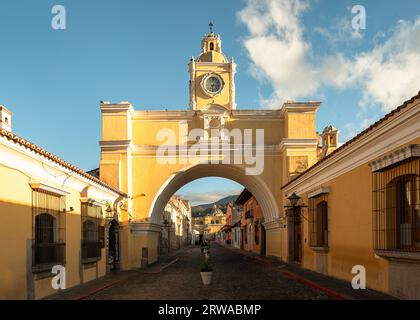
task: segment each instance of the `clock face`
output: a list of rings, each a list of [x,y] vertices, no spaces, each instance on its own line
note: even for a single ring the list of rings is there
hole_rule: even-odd
[[[215,75],[211,75],[206,78],[204,82],[204,88],[207,92],[211,94],[215,94],[219,93],[222,89],[223,86],[221,78]]]

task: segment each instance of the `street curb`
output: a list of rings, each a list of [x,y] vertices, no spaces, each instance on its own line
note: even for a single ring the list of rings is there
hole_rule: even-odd
[[[143,274],[157,274],[161,272],[170,266],[175,263],[179,260],[179,257],[176,258],[160,268],[156,271],[146,271],[140,272]]]
[[[336,300],[354,300],[352,297],[339,293],[331,289],[324,287],[317,283],[289,271],[281,271],[276,268],[272,265],[272,262],[260,257],[255,256],[255,257],[248,255],[240,250],[236,248],[231,248],[224,245],[220,245],[223,247],[234,252],[241,254],[247,258],[255,261],[261,264],[263,264],[275,270],[280,272],[282,275],[300,282],[312,288],[322,292],[332,298]]]
[[[308,286],[324,293],[330,297],[335,299],[336,300],[354,300],[351,297],[346,295],[340,294],[333,290],[322,286],[317,283],[307,279],[301,276],[291,272],[287,271],[281,271],[281,275],[282,274],[287,277],[293,279],[302,283]]]
[[[115,285],[132,277],[137,276],[137,274],[133,274],[125,277],[121,279],[115,281],[105,286],[99,288],[83,295],[75,298],[74,300],[83,300],[97,293],[114,286]],[[176,258],[160,268],[157,272],[141,272],[141,274],[157,274],[161,272],[179,260],[179,257]]]

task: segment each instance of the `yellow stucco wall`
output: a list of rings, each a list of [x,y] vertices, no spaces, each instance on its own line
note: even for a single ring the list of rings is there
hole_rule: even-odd
[[[375,257],[373,250],[372,223],[372,205],[371,168],[366,164],[334,179],[324,186],[331,188],[327,198],[328,204],[328,243],[329,247],[327,265],[328,274],[334,277],[350,281],[354,276],[351,272],[354,265],[363,265],[367,271],[367,285],[371,288],[387,292],[387,262],[382,259]],[[308,269],[317,270],[317,261],[316,256],[320,254],[309,247],[309,238],[308,223],[305,219],[304,228],[304,243],[303,266]]]
[[[365,163],[348,172],[342,174],[322,185],[324,187],[329,187],[330,190],[326,198],[328,202],[328,243],[329,249],[327,255],[327,275],[349,281],[355,276],[351,272],[354,265],[363,265],[366,269],[366,285],[370,288],[387,293],[389,292],[389,261],[374,254],[372,219],[372,169]],[[303,267],[319,272],[317,264],[319,255],[324,254],[309,248],[309,222],[304,218],[303,234],[304,242]],[[398,147],[399,148],[412,144],[420,144],[420,137]],[[308,203],[307,193],[302,194],[305,203]],[[305,215],[309,214],[306,209]]]
[[[52,274],[45,273],[41,274],[32,273],[31,267],[31,261],[28,261],[28,241],[32,239],[32,190],[29,184],[29,178],[20,172],[0,165],[0,212],[2,220],[0,227],[0,242],[6,245],[0,251],[0,299],[27,299],[27,293],[31,286],[27,281],[28,277],[33,279],[34,298],[39,299],[56,292],[51,286]],[[66,254],[66,284],[67,288],[80,284],[79,268],[80,264],[81,222],[80,208],[81,208],[80,193],[70,190],[66,190],[70,192],[66,197],[66,208],[73,207],[75,211],[65,213]],[[98,263],[99,276],[105,275],[106,271],[105,249],[102,249],[102,258]],[[96,277],[96,271],[94,277],[91,271],[85,271],[85,282]]]

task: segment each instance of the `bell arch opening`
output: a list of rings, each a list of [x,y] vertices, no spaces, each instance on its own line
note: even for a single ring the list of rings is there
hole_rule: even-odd
[[[222,164],[198,164],[183,169],[173,174],[161,187],[154,199],[149,211],[149,221],[160,225],[160,217],[172,195],[174,195],[180,188],[193,181],[201,178],[212,177],[216,177],[228,179],[237,182],[249,190],[253,194],[260,205],[263,213],[265,222],[270,222],[275,220],[278,216],[279,212],[277,203],[272,193],[263,180],[258,176],[246,175],[244,169],[238,166]]]

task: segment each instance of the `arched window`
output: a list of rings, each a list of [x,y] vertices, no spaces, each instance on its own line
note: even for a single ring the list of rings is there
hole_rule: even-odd
[[[42,265],[51,263],[59,261],[59,253],[55,245],[56,239],[56,218],[51,215],[46,213],[42,213],[35,217],[35,226],[34,265]]]
[[[316,236],[317,244],[315,245],[322,247],[328,246],[328,203],[325,201],[321,201],[323,202],[318,203],[316,211]]]
[[[98,205],[95,205],[89,202],[83,202],[81,205],[82,212],[81,216],[82,222],[82,263],[88,263],[98,261],[101,257],[101,250],[104,246],[105,229],[102,223],[102,207]]]
[[[404,249],[420,251],[420,175],[408,174],[393,179],[387,186],[387,210],[386,223],[389,231],[388,238],[388,247],[396,249]]]
[[[51,244],[55,242],[55,230],[56,220],[52,215],[45,213],[41,214],[40,214],[35,217],[35,239],[36,243],[41,244]]]
[[[213,51],[214,49],[214,44],[212,41],[210,44],[210,51]]]

